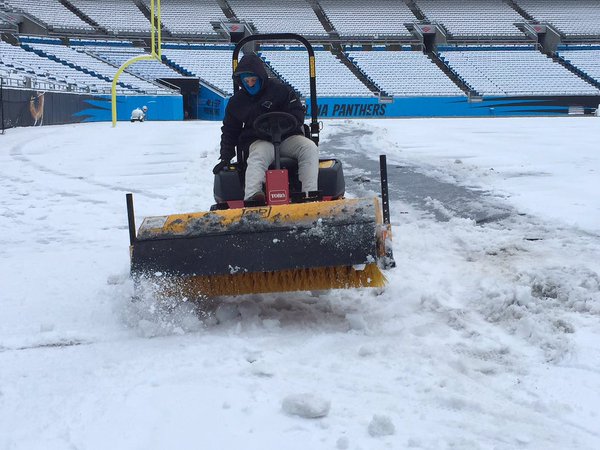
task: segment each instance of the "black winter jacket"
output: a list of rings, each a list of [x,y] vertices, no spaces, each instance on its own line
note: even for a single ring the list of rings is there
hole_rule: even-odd
[[[256,140],[261,138],[252,126],[255,119],[263,113],[275,111],[288,112],[296,117],[299,125],[297,130],[292,131],[281,137],[284,139],[292,135],[303,135],[302,127],[305,115],[304,108],[295,92],[292,88],[274,79],[269,79],[263,61],[256,54],[248,54],[241,59],[234,74],[238,79],[238,84],[242,86],[238,75],[243,72],[254,72],[260,79],[262,84],[260,90],[256,95],[252,96],[242,87],[231,97],[227,106],[223,122],[220,149],[220,159],[230,161],[235,155],[236,144],[242,151],[247,152],[250,145]]]

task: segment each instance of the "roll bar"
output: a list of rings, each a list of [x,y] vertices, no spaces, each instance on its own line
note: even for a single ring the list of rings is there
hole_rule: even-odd
[[[232,68],[234,73],[237,67],[239,54],[244,45],[250,42],[257,41],[297,41],[304,45],[309,55],[309,64],[308,68],[310,85],[310,112],[311,116],[310,131],[311,138],[317,145],[319,140],[319,134],[320,128],[318,120],[318,109],[316,89],[316,69],[314,51],[312,46],[307,39],[300,35],[292,33],[270,33],[266,34],[258,34],[247,36],[238,42],[234,48],[232,60]],[[240,87],[237,78],[233,77],[233,82],[234,94]]]

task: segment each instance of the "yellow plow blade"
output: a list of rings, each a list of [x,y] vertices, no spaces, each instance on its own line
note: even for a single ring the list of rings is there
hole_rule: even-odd
[[[131,247],[132,275],[165,281],[163,292],[175,291],[187,297],[233,295],[304,290],[320,290],[383,286],[386,280],[377,264],[385,255],[385,244],[387,229],[382,223],[378,199],[352,199],[183,214],[145,218]]]

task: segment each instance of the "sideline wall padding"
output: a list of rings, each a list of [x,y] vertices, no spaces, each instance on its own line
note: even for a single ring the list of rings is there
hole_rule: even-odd
[[[202,85],[201,84],[198,98],[197,113],[197,118],[203,120],[216,120],[220,121],[224,118],[225,109],[228,99],[223,97],[212,90]]]
[[[147,116],[147,120],[154,121],[176,121],[183,120],[184,115],[183,110],[183,97],[180,95],[159,96],[141,95],[139,96],[117,96],[117,116],[119,121],[129,121],[131,116],[132,110],[146,105],[148,109]],[[82,118],[82,122],[112,121],[111,98],[109,95],[100,95],[86,101],[86,107],[76,114]]]
[[[524,96],[520,97],[485,97],[477,101],[468,101],[467,97],[397,97],[388,103],[379,103],[377,98],[360,98],[322,97],[318,99],[320,118],[391,118],[414,117],[479,117],[502,116],[565,116],[576,110],[591,115],[600,103],[600,96]],[[88,95],[3,88],[4,127],[52,125],[85,122],[112,121],[110,95]],[[134,108],[148,106],[147,120],[159,121],[178,121],[184,119],[182,95],[155,96],[143,95],[139,96],[117,96],[118,120],[128,121]],[[202,120],[222,120],[228,100],[211,90],[201,86],[197,108],[197,117]]]
[[[522,97],[485,97],[478,101],[470,101],[465,97],[395,97],[391,103],[379,103],[377,98],[345,98],[327,97],[318,99],[319,117],[328,118],[390,118],[413,117],[478,117],[501,116],[541,116],[568,115],[572,108],[581,107],[586,114],[591,114],[597,107],[600,101],[600,96],[540,96],[536,97],[526,96]],[[309,100],[307,107],[311,108]]]
[[[3,95],[4,124],[5,128],[28,126],[57,125],[61,124],[76,123],[82,121],[75,116],[85,105],[84,101],[93,99],[93,96],[63,93],[10,89],[4,88]]]
[[[377,98],[339,97],[322,97],[318,98],[319,118],[397,118],[420,117],[474,117],[513,116],[562,116],[570,114],[576,107],[586,114],[592,114],[600,103],[600,96],[559,96],[487,97],[474,101],[470,101],[464,96],[457,97],[397,97],[388,103],[380,103]],[[221,108],[213,108],[210,114],[206,113],[197,117],[207,120],[223,120],[225,106],[228,102],[228,98],[222,100],[220,104]],[[307,99],[307,121],[309,116],[311,100]],[[199,111],[203,108],[203,104],[199,104]]]
[[[52,91],[48,92],[33,90],[11,89],[4,87],[3,92],[4,128],[27,126],[56,125],[73,123],[103,121],[112,121],[111,109],[110,96],[106,95],[97,96],[58,92]],[[183,108],[182,97],[178,95],[172,96],[117,96],[117,111],[119,120],[129,120],[133,109],[146,105],[148,109],[147,120],[183,120]]]

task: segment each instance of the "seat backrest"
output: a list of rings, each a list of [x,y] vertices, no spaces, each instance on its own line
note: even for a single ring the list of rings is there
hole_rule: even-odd
[[[287,157],[281,157],[280,159],[280,163],[281,169],[286,169],[290,172],[296,172],[298,169],[298,162],[296,159]],[[274,169],[274,163],[269,166],[269,169]]]

